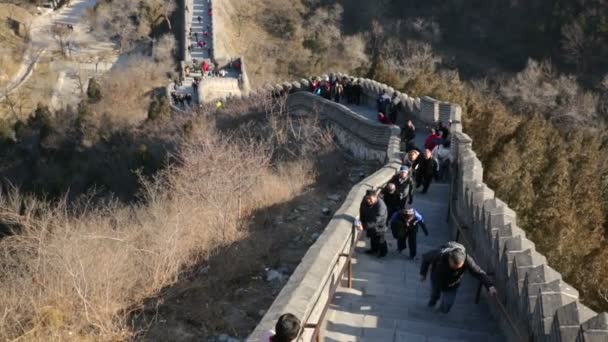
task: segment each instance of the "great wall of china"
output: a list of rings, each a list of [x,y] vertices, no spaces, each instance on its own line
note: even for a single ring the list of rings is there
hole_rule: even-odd
[[[463,132],[460,106],[426,97],[420,98],[411,97],[372,80],[359,78],[364,92],[364,102],[373,106],[380,92],[397,93],[399,101],[404,105],[401,115],[425,124],[451,120],[452,151],[455,157],[450,184],[445,187],[445,196],[433,201],[442,201],[447,211],[441,210],[448,237],[464,243],[477,262],[493,275],[498,291],[496,299],[481,291],[481,299],[501,333],[502,337],[490,337],[486,340],[573,342],[585,342],[608,341],[608,313],[595,313],[579,301],[578,291],[565,282],[559,272],[549,266],[545,257],[536,251],[534,243],[526,238],[525,232],[517,226],[516,213],[497,197],[483,181],[483,166],[473,150],[471,138]],[[266,86],[250,92],[248,83],[241,93],[231,95],[244,98],[279,92],[287,93],[287,110],[292,115],[304,115],[316,111],[332,126],[339,144],[357,158],[364,160],[377,160],[384,163],[383,167],[354,186],[322,234],[311,247],[247,341],[258,342],[261,332],[273,328],[278,316],[289,311],[299,317],[305,327],[298,341],[310,341],[325,335],[329,341],[391,340],[400,341],[426,340],[410,338],[422,335],[408,334],[408,328],[418,326],[395,323],[392,328],[366,325],[366,320],[358,321],[355,314],[349,323],[359,329],[355,333],[343,330],[339,338],[328,338],[328,311],[334,311],[339,304],[335,294],[349,287],[344,275],[354,264],[353,277],[357,278],[357,271],[367,261],[352,252],[363,242],[357,241],[353,221],[358,215],[359,205],[367,189],[380,187],[392,177],[400,165],[400,131],[398,127],[382,125],[347,107],[321,98],[308,92],[310,79],[303,79],[299,81]],[[426,316],[418,319],[425,327],[450,332],[467,330],[468,322],[461,320],[458,326],[444,327],[443,318],[433,319]],[[366,337],[366,329],[386,330],[387,337]],[[459,340],[484,340],[464,335]]]

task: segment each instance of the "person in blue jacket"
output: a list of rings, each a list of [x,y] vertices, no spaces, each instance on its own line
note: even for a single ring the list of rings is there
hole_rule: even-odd
[[[397,248],[400,254],[406,247],[406,239],[410,249],[409,256],[412,260],[416,258],[417,246],[417,234],[419,226],[422,229],[426,236],[428,236],[428,231],[422,215],[416,210],[407,204],[405,208],[394,213],[390,221],[391,230],[393,235],[397,240]]]

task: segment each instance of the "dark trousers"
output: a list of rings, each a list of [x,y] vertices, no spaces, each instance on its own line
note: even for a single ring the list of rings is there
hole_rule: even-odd
[[[397,238],[397,243],[399,252],[400,252],[405,249],[406,249],[406,239],[407,241],[407,245],[409,245],[409,255],[412,259],[416,256],[417,250],[417,229],[415,230],[409,231],[406,235],[399,238]]]
[[[385,256],[388,252],[388,248],[384,233],[380,233],[376,232],[372,234],[371,234],[370,238],[371,246],[371,251],[379,253],[380,256]]]
[[[455,301],[458,289],[458,287],[450,288],[452,289],[442,291],[441,289],[435,282],[431,281],[431,297],[429,302],[429,306],[434,306],[441,297],[440,310],[443,313],[448,313],[453,305]]]
[[[438,177],[440,181],[447,181],[449,177],[449,173],[450,163],[449,159],[441,162],[440,163],[439,172]]]
[[[390,121],[394,124],[396,124],[397,120],[397,112],[395,111],[391,111],[389,115],[389,117]]]
[[[433,177],[433,175],[417,174],[416,177],[416,188],[423,186],[422,194],[427,192]]]

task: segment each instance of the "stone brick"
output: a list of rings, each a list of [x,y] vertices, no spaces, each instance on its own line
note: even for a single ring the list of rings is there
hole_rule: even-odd
[[[588,320],[582,324],[576,342],[603,342],[608,341],[608,313],[602,313]]]

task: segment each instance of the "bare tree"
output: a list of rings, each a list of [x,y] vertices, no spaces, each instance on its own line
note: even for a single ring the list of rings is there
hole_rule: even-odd
[[[68,25],[61,23],[55,23],[50,28],[53,39],[59,44],[62,54],[66,57],[66,48],[69,44],[69,39],[72,33],[72,29],[69,28]]]
[[[585,33],[582,26],[578,22],[574,22],[567,25],[562,28],[562,47],[565,53],[565,56],[567,60],[583,70],[585,70],[585,61],[584,57],[585,51]]]
[[[21,118],[26,117],[28,113],[29,107],[28,91],[22,88],[21,88],[9,94],[6,94],[0,103],[8,109],[11,115],[13,120],[17,120]]]
[[[164,20],[167,23],[170,30],[172,29],[171,21],[170,21],[169,17],[175,9],[175,2],[171,1],[159,0],[148,0],[145,2],[147,18],[152,30],[153,28]]]

